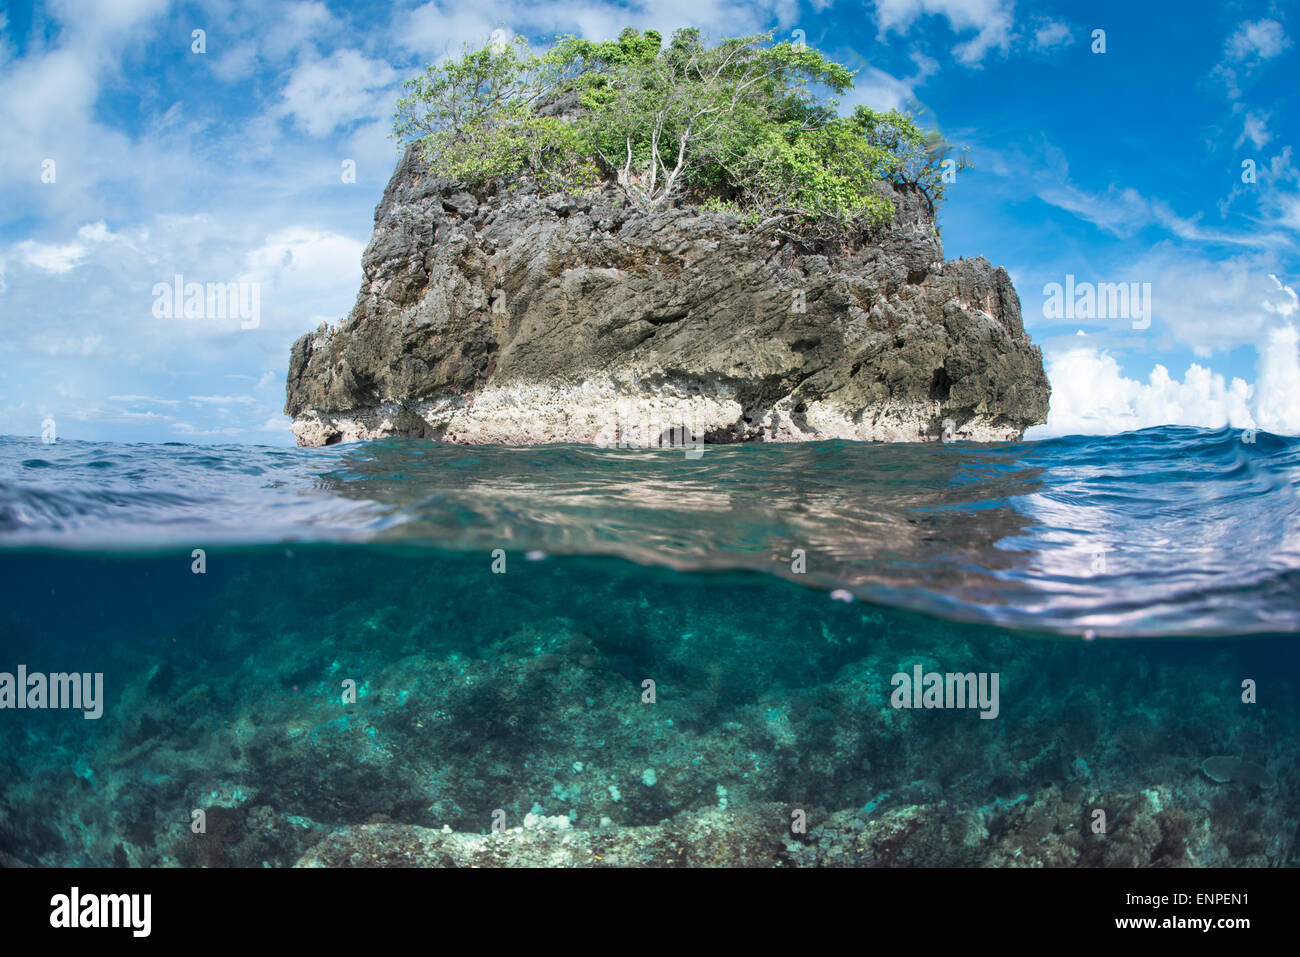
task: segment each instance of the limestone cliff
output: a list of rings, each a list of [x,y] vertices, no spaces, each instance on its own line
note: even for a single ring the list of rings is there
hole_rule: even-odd
[[[410,150],[399,164],[376,212],[374,234],[363,258],[364,281],[351,315],[338,327],[304,335],[292,346],[285,407],[300,445],[316,445],[396,435],[469,443],[617,442],[638,445],[680,440],[712,442],[847,439],[906,441],[940,439],[1012,440],[1047,416],[1049,389],[1039,352],[1023,330],[1018,297],[1006,272],[982,258],[947,262],[927,204],[919,194],[881,183],[895,204],[894,220],[862,242],[821,250],[748,231],[727,215],[687,206],[646,214],[626,205],[614,187],[585,196],[539,196],[527,186],[478,197],[433,176]]]

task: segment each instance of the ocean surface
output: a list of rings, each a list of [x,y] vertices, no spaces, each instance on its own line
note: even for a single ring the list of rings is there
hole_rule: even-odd
[[[465,447],[399,439],[324,448],[115,444],[0,437],[0,862],[11,865],[212,866],[525,864],[959,866],[1294,866],[1300,811],[1300,440],[1261,433],[1168,427],[1121,435],[992,445],[811,443],[645,449]],[[101,676],[100,713],[33,698],[21,674]]]

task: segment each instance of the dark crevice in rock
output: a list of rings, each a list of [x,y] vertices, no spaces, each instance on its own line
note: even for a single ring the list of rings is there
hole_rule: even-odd
[[[944,367],[935,370],[931,383],[930,394],[931,398],[941,402],[947,401],[951,392],[953,381]]]

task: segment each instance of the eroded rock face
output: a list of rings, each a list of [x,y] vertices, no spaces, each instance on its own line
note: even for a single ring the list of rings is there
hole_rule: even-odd
[[[614,187],[586,196],[539,196],[527,186],[479,198],[435,177],[408,150],[386,189],[363,261],[364,281],[355,306],[342,326],[305,335],[292,346],[285,407],[300,445],[318,445],[396,435],[469,443],[529,444],[551,442],[652,445],[676,441],[925,440],[943,437],[1009,441],[1047,417],[1049,389],[1040,354],[1023,329],[1018,298],[1007,273],[982,258],[944,263],[942,245],[922,196],[882,184],[895,203],[895,220],[863,247],[814,256],[790,243],[749,233],[726,215],[688,206],[649,214],[627,207]]]

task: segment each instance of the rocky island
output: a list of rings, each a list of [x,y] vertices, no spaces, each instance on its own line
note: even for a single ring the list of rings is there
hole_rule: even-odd
[[[408,146],[377,209],[358,300],[344,323],[302,336],[291,348],[286,409],[299,445],[323,445],[395,435],[462,443],[577,443],[660,445],[676,438],[708,443],[845,439],[872,441],[1013,440],[1046,417],[1050,390],[1039,351],[1024,331],[1018,297],[1006,271],[981,258],[945,261],[930,194],[905,178],[882,176],[860,188],[859,206],[876,214],[830,238],[753,225],[758,214],[685,191],[647,196],[646,177],[629,163],[580,189],[550,186],[535,175],[454,180],[427,138]],[[572,99],[549,111],[573,116]],[[672,172],[652,148],[648,163]]]

